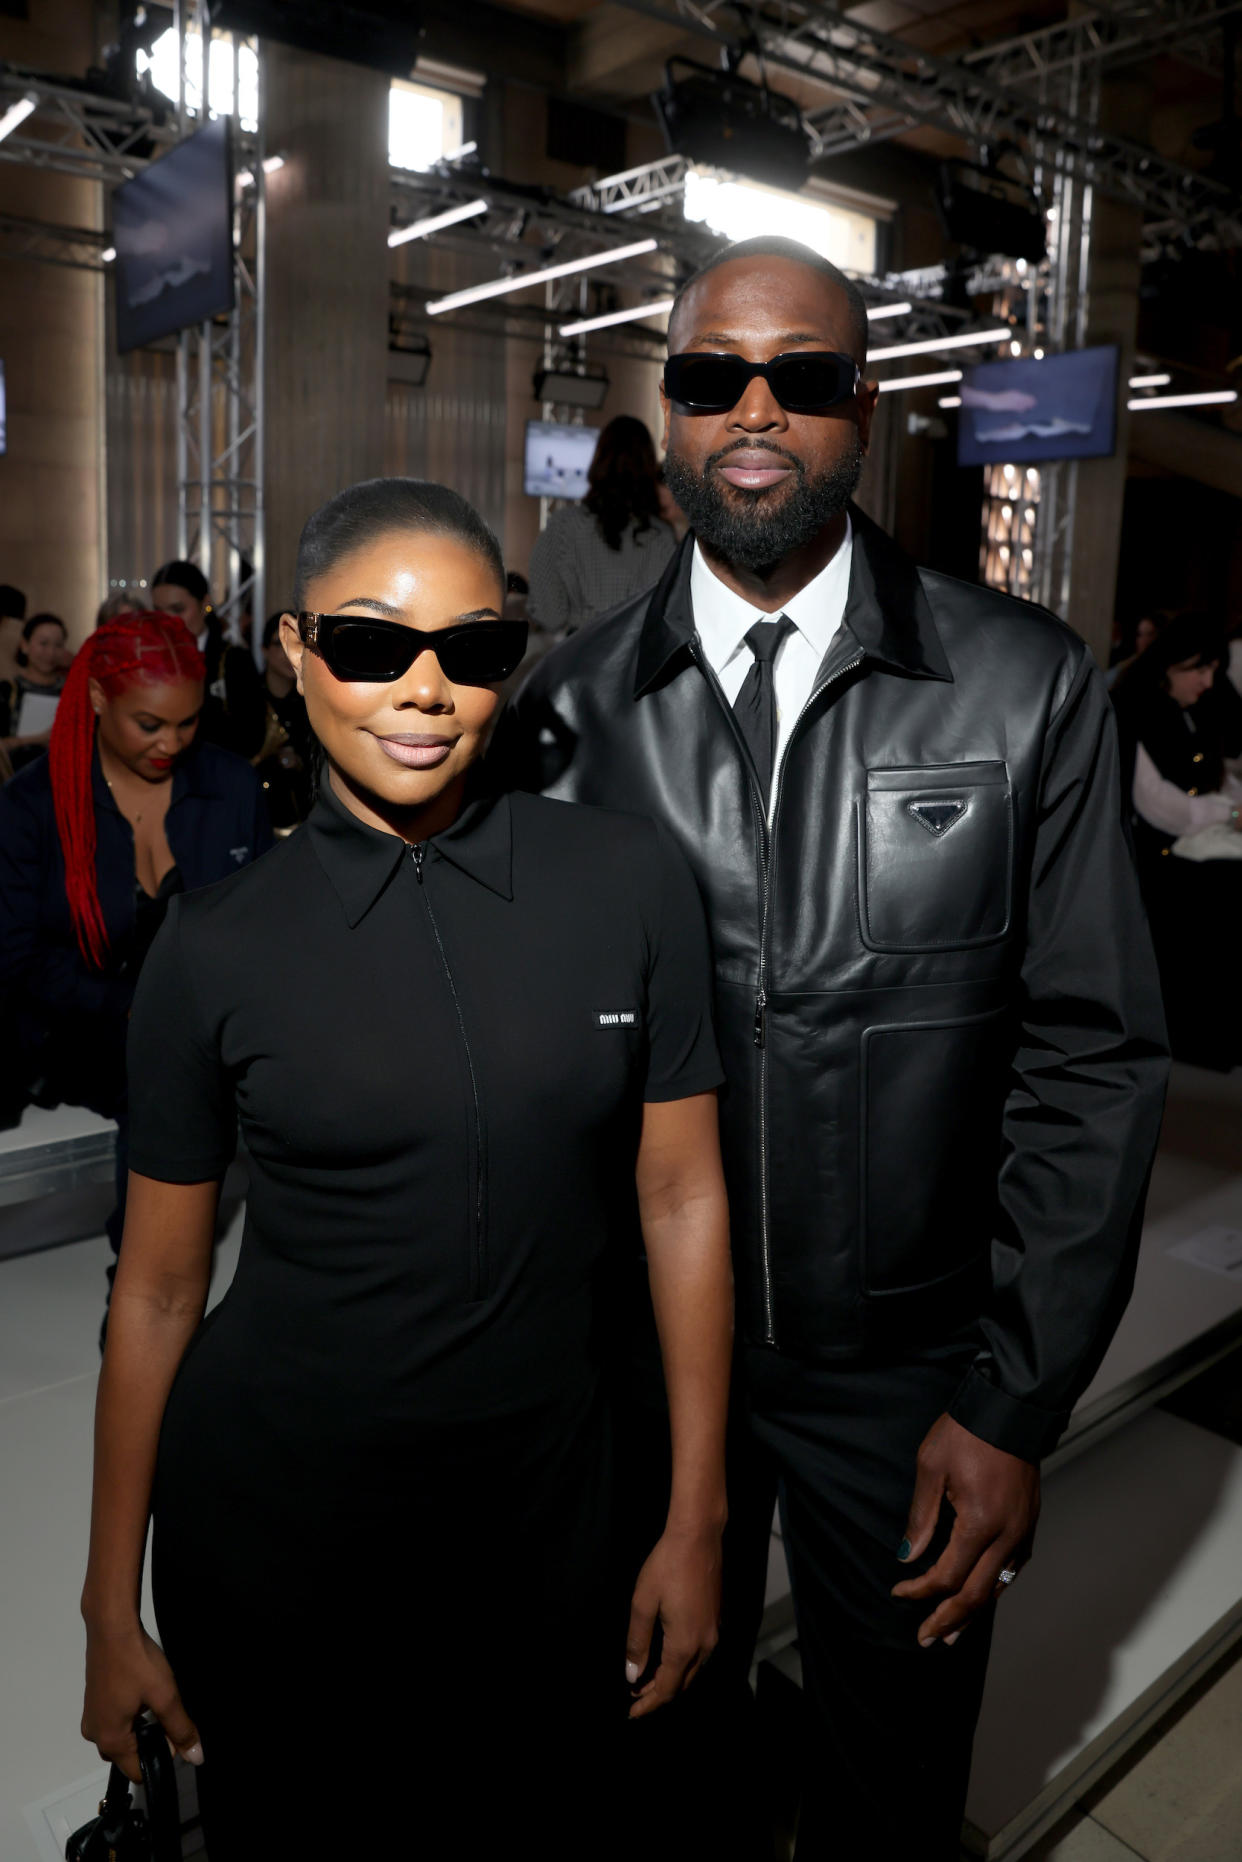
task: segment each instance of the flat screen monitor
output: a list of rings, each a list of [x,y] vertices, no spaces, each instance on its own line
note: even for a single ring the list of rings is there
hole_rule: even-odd
[[[232,215],[233,185],[229,119],[219,117],[115,190],[112,200],[117,346],[122,353],[233,309]]]
[[[961,404],[958,429],[958,464],[974,466],[998,463],[1031,463],[1112,455],[1115,449],[1119,352],[1116,345],[1103,345],[1039,359],[1025,358],[980,364],[966,371],[960,388]]]
[[[598,439],[598,429],[532,420],[526,424],[524,481],[526,493],[531,496],[581,500],[588,490],[588,474]]]

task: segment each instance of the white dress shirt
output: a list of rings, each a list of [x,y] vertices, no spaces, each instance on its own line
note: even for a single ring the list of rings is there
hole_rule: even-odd
[[[770,806],[774,805],[777,786],[776,775],[793,729],[812,691],[817,671],[843,623],[849,587],[853,529],[847,514],[845,537],[829,563],[776,613],[761,611],[719,579],[696,543],[692,562],[690,588],[693,617],[703,652],[730,706],[734,704],[755,658],[744,637],[757,620],[776,621],[783,612],[794,624],[774,658],[773,679],[777,713],[777,737]]]

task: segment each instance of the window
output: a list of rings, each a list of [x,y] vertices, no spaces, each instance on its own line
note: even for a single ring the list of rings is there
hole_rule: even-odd
[[[877,225],[872,216],[853,208],[691,168],[685,178],[684,211],[686,219],[705,224],[733,243],[762,235],[783,236],[801,241],[845,271],[874,276],[877,264]]]
[[[389,108],[389,161],[392,166],[410,170],[424,170],[461,148],[463,141],[463,110],[460,96],[406,80],[395,80],[391,86]]]

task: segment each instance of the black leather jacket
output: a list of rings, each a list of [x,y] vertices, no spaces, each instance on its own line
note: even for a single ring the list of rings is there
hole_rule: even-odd
[[[690,539],[655,590],[570,639],[538,666],[502,721],[492,758],[503,780],[561,797],[646,813],[667,823],[690,860],[704,896],[713,938],[719,1035],[729,1085],[721,1103],[741,1324],[749,1338],[797,1356],[847,1359],[980,1319],[982,1348],[951,1413],[977,1435],[1030,1460],[1049,1451],[1100,1360],[1129,1295],[1145,1189],[1161,1116],[1167,1062],[1159,988],[1122,819],[1114,727],[1104,684],[1081,639],[1045,610],[917,568],[857,510],[846,626],[827,654],[780,769],[770,833],[745,748],[697,643],[689,600]]]

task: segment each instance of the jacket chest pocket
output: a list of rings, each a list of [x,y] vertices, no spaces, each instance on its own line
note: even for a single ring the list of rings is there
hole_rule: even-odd
[[[868,770],[859,846],[859,892],[862,941],[872,951],[896,952],[976,948],[1003,939],[1010,926],[1014,837],[1012,795],[1006,764],[998,761],[906,768]]]

